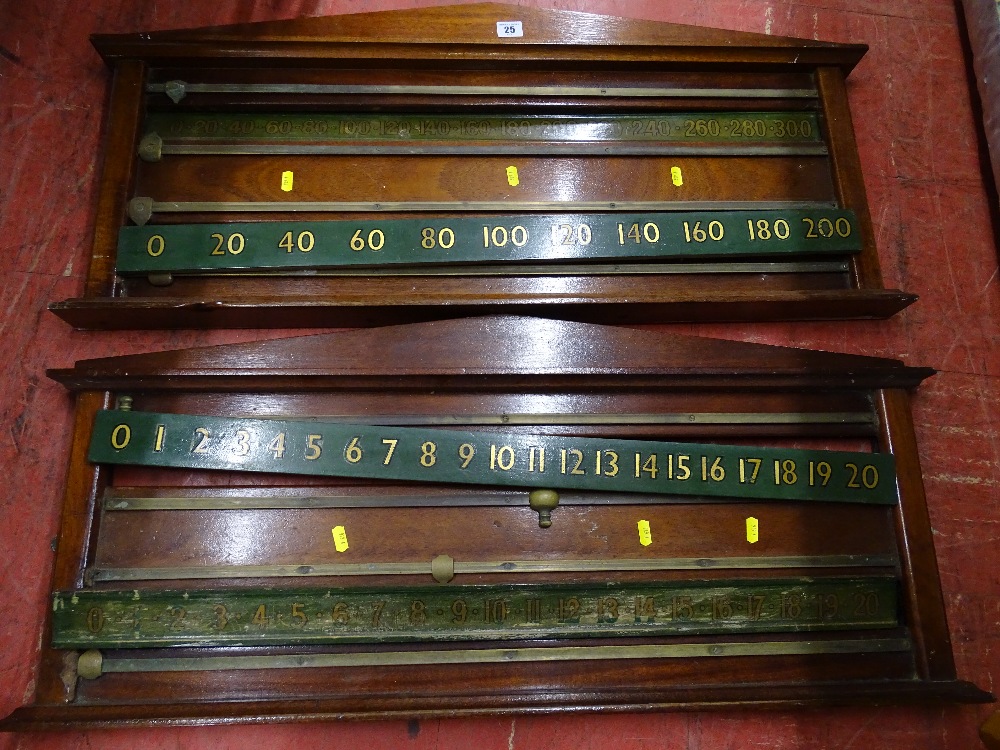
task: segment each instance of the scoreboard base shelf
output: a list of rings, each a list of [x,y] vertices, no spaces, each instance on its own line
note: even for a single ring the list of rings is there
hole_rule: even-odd
[[[50,311],[78,329],[111,330],[122,328],[124,320],[133,329],[210,328],[267,328],[390,325],[406,322],[503,313],[549,317],[586,322],[719,322],[752,319],[761,320],[887,319],[916,301],[916,295],[896,290],[848,289],[821,289],[817,290],[776,290],[763,293],[724,290],[708,295],[701,293],[640,293],[630,297],[593,299],[590,295],[547,293],[497,298],[484,295],[415,294],[343,295],[296,297],[291,295],[262,297],[165,297],[76,298],[50,305]]]
[[[526,715],[551,713],[554,709],[569,713],[628,713],[670,710],[730,710],[734,708],[779,709],[852,705],[932,705],[944,703],[989,703],[992,697],[965,680],[918,682],[907,679],[890,679],[875,685],[866,681],[835,681],[759,686],[752,700],[745,696],[745,685],[717,686],[693,685],[664,689],[596,691],[569,696],[550,691],[543,702],[537,695],[510,693],[497,702],[496,696],[455,696],[447,708],[413,695],[368,695],[356,692],[309,699],[155,703],[134,702],[126,705],[89,705],[85,703],[21,708],[0,723],[0,731],[76,730],[131,726],[187,726],[251,724],[370,719],[460,717],[508,714]],[[572,699],[573,708],[565,708]]]

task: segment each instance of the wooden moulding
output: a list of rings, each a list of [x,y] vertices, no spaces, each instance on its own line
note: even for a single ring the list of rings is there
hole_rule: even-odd
[[[750,582],[792,577],[888,576],[898,581],[899,623],[891,628],[808,633],[698,635],[693,640],[714,643],[840,638],[905,643],[905,649],[864,653],[727,656],[456,665],[323,667],[209,672],[106,673],[95,679],[75,678],[77,652],[43,648],[34,701],[0,722],[2,731],[129,725],[287,722],[366,717],[411,717],[486,714],[988,701],[993,697],[956,677],[906,393],[934,371],[890,360],[531,318],[488,317],[429,322],[269,341],[82,361],[48,373],[77,395],[77,414],[53,590],[121,588],[112,582],[92,583],[93,571],[116,567],[180,568],[193,565],[334,564],[346,561],[331,547],[330,526],[343,523],[351,537],[350,563],[421,562],[451,551],[455,560],[551,560],[846,555],[872,556],[858,567],[743,568],[604,573],[455,573],[454,585],[529,583],[594,585],[734,579]],[[765,500],[619,497],[615,503],[564,500],[544,529],[518,488],[94,465],[86,457],[94,415],[127,394],[138,411],[227,416],[343,418],[360,423],[384,424],[408,417],[469,430],[533,434],[889,452],[895,456],[899,502],[890,505]],[[435,587],[428,573],[366,576],[321,574],[315,577],[128,581],[128,591],[250,587]],[[529,641],[478,640],[475,647],[544,649],[553,647],[685,643],[693,637],[631,635]],[[105,659],[261,655],[266,646],[188,647],[105,650]],[[285,647],[283,653],[385,652],[469,646],[425,642]],[[309,498],[335,496],[352,500],[338,509],[293,506],[218,508],[234,498]],[[167,498],[196,506],[122,511],[105,499]],[[760,417],[771,414],[867,414],[871,420],[821,419],[764,424]],[[749,514],[760,520],[761,538],[753,546],[737,534]],[[643,548],[635,538],[637,518],[651,519],[652,545]],[[649,415],[717,415],[714,419],[652,420]],[[418,501],[457,496],[447,507]],[[588,415],[617,415],[612,420],[586,422]],[[646,415],[645,423],[630,423],[630,415]],[[391,496],[409,498],[387,507]]]
[[[73,326],[90,329],[369,326],[470,315],[506,313],[598,322],[887,318],[913,302],[916,296],[883,287],[844,83],[867,47],[752,34],[580,13],[486,3],[141,34],[97,35],[92,41],[114,74],[92,259],[83,296],[51,305],[53,311]],[[350,212],[283,211],[154,213],[149,224],[356,219],[367,231],[383,220],[425,216],[431,220],[464,215],[513,226],[531,203],[557,203],[549,212],[570,217],[588,212],[576,206],[630,202],[826,205],[855,212],[859,252],[829,257],[826,269],[783,266],[774,255],[745,256],[750,266],[737,273],[692,269],[637,273],[593,261],[585,271],[556,265],[541,273],[523,263],[501,265],[498,276],[480,273],[389,275],[375,262],[369,275],[291,273],[287,275],[174,275],[170,281],[116,272],[117,231],[132,224],[127,203],[138,196],[158,202],[363,203]],[[137,152],[150,114],[366,114],[512,118],[692,113],[695,118],[764,111],[816,115],[819,154],[709,154],[698,146],[718,147],[710,138],[679,156],[624,154],[625,140],[607,141],[608,152],[581,157],[544,150],[561,146],[549,135],[531,144],[534,152],[396,155],[165,155],[155,164],[140,159]],[[171,80],[189,84],[300,85],[299,92],[191,91],[172,104],[162,89]],[[448,206],[402,213],[373,205],[422,202],[456,205],[469,201],[489,204],[480,212],[455,214]],[[580,95],[580,89],[609,91],[615,88],[666,89],[674,93]],[[515,18],[523,23],[523,37],[498,38],[496,23]],[[277,187],[284,170],[294,173],[294,188],[284,192]],[[511,164],[521,171],[515,187],[502,174]],[[482,148],[485,142],[458,138],[450,146]],[[316,85],[349,87],[347,92],[316,91]],[[793,255],[792,262],[817,260],[817,255]]]

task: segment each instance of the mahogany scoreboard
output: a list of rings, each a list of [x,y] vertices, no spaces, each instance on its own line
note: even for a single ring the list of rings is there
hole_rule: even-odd
[[[504,316],[425,323],[80,362],[49,374],[77,394],[77,416],[47,632],[35,702],[6,720],[5,727],[255,721],[553,710],[639,710],[683,706],[978,701],[989,697],[955,675],[906,393],[932,371],[889,360],[532,318]]]
[[[865,48],[490,3],[136,35],[98,36],[93,41],[114,74],[93,251],[84,294],[51,307],[73,326],[101,329],[197,327],[358,327],[348,332],[83,361],[48,373],[75,395],[76,413],[50,603],[33,701],[0,722],[3,730],[175,723],[191,724],[526,712],[986,701],[993,697],[956,676],[906,391],[934,372],[892,360],[700,338],[626,327],[632,323],[889,317],[914,296],[883,288],[843,82]]]
[[[51,307],[72,325],[85,328],[298,327],[386,324],[473,314],[515,313],[601,322],[863,318],[887,317],[911,303],[915,296],[883,287],[843,81],[866,47],[493,4],[480,4],[131,35],[96,36],[93,43],[114,72],[95,241],[84,295]]]

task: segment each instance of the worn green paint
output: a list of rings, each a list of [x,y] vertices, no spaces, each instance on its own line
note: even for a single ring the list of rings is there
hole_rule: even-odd
[[[107,410],[96,413],[89,454],[90,461],[101,463],[387,479],[411,481],[740,498],[859,502],[890,504],[896,501],[894,461],[890,454],[772,448],[617,439],[493,433],[435,428],[360,425],[306,420],[234,418]]]
[[[55,593],[53,600],[53,645],[58,648],[107,648],[200,645],[283,645],[572,637],[785,632],[882,628],[898,626],[897,581],[889,578],[692,581],[591,585],[563,584],[373,588],[240,589],[169,591],[136,591],[82,590]]]
[[[516,215],[512,216],[344,220],[301,222],[292,221],[128,226],[120,230],[116,268],[119,273],[187,273],[257,269],[291,269],[434,264],[443,265],[509,262],[650,259],[697,259],[740,256],[807,256],[857,253],[861,247],[855,214],[849,210],[792,209],[773,211],[706,211],[677,213]]]
[[[604,114],[599,116],[537,115],[511,117],[440,114],[378,114],[272,113],[151,113],[146,120],[144,132],[157,134],[166,139],[189,139],[223,141],[393,142],[397,143],[439,141],[542,142],[748,142],[818,142],[822,138],[816,113],[809,112],[699,112],[695,113],[660,113],[653,115]]]

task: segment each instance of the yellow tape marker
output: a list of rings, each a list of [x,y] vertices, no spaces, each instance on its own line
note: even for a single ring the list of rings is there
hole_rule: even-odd
[[[293,171],[284,171],[281,176],[281,190],[285,192],[290,192],[293,188]]]
[[[746,527],[747,541],[752,544],[757,542],[759,538],[759,522],[757,518],[753,517],[748,517],[746,520]]]
[[[650,523],[646,520],[639,520],[637,524],[640,544],[643,546],[649,546],[652,542]]]
[[[506,169],[506,174],[508,182],[510,186],[515,186],[519,185],[519,178],[518,171],[516,166],[508,166]]]
[[[349,547],[345,527],[341,525],[332,528],[332,533],[336,550],[339,552],[343,552],[347,551]]]
[[[681,168],[678,166],[673,166],[670,171],[672,183],[676,186],[679,187],[683,185],[683,180]]]

